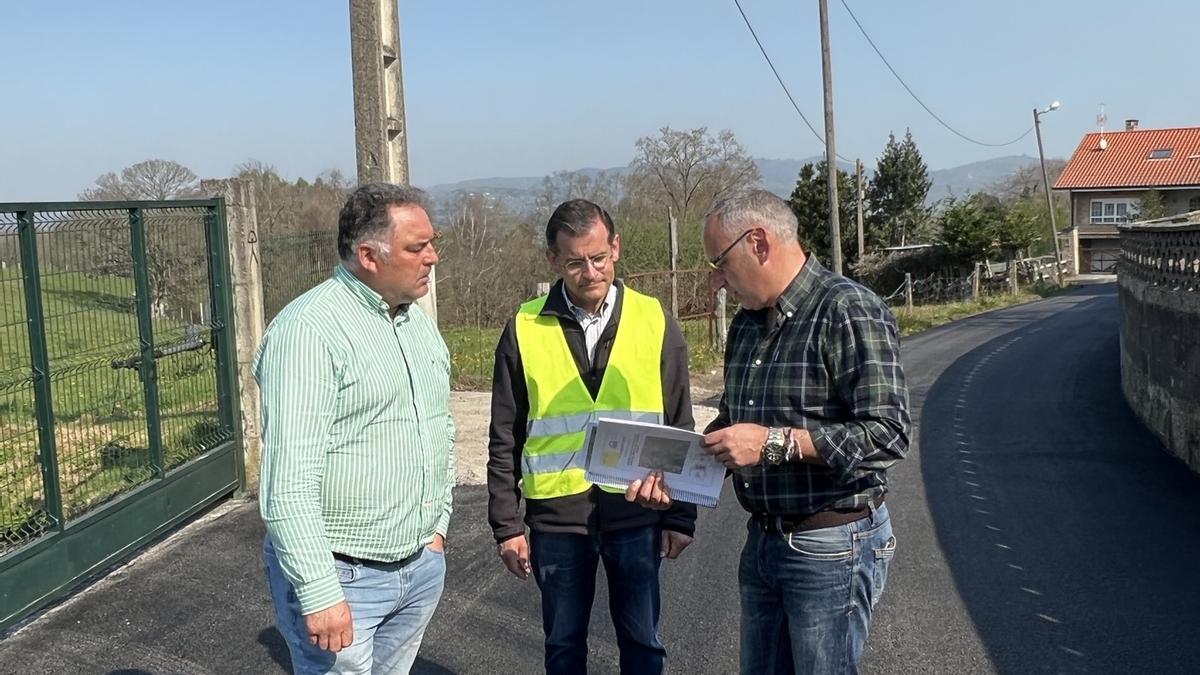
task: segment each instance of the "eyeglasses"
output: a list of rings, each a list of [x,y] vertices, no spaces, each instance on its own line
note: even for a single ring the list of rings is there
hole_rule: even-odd
[[[604,270],[608,264],[611,256],[611,252],[605,252],[588,258],[568,260],[564,265],[565,270],[573,274],[579,274],[585,271],[589,266],[599,271]]]
[[[714,258],[707,262],[712,270],[719,270],[724,261],[734,248],[738,244],[742,241],[752,232],[758,228],[752,228],[746,230],[739,235],[730,245]]]

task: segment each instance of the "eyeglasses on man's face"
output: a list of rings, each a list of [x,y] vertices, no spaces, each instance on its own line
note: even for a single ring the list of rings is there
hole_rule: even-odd
[[[727,257],[738,244],[757,228],[751,228],[744,231],[727,247],[715,257],[707,262],[712,270],[719,270]]]
[[[593,268],[598,271],[604,271],[611,260],[611,251],[584,258],[576,258],[568,259],[564,264],[564,269],[568,272],[575,275],[581,274],[586,271],[588,267]]]

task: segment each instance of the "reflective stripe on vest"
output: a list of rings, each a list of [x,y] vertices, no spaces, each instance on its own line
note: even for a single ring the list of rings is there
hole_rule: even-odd
[[[666,322],[661,303],[627,288],[623,289],[622,310],[615,340],[597,397],[593,400],[580,375],[558,319],[540,315],[546,300],[545,296],[523,304],[514,322],[529,398],[529,408],[526,443],[522,451],[522,490],[527,498],[544,499],[582,493],[591,487],[584,474],[586,463],[586,433],[590,424],[600,417],[662,423],[663,399],[661,379],[661,354]]]

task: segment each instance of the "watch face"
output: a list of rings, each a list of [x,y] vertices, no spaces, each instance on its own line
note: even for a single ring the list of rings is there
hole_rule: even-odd
[[[782,462],[783,456],[782,449],[783,448],[773,445],[768,445],[765,451],[765,455],[768,463],[773,464],[778,464]]]

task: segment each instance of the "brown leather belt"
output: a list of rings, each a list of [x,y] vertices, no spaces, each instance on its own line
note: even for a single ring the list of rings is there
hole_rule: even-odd
[[[765,531],[783,534],[787,534],[839,526],[855,522],[869,516],[871,512],[871,507],[865,506],[858,509],[850,510],[826,510],[803,516],[775,515],[755,512],[751,514],[751,522]],[[874,502],[874,506],[877,510],[884,502],[884,496],[880,495]]]

